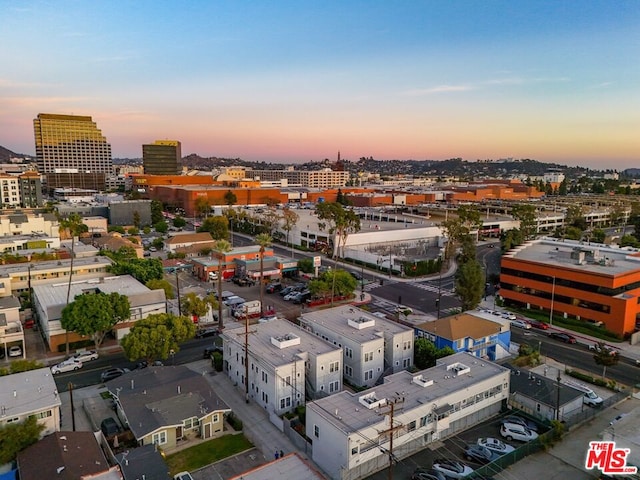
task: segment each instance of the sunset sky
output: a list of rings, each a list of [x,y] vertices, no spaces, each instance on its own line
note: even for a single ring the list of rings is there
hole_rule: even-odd
[[[474,159],[527,158],[602,169],[640,167],[640,1],[493,1],[489,0],[447,1],[240,1],[82,0],[20,1],[0,0],[0,145],[18,153],[35,154],[32,120],[40,113],[91,115],[112,145],[113,157],[142,157],[142,145],[161,138],[182,141],[182,153],[281,162],[335,159],[339,150],[343,158],[354,160],[364,156],[379,159]]]

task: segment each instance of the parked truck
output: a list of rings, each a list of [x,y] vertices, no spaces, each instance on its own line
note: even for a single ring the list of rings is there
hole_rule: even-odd
[[[261,316],[261,303],[258,299],[253,301],[247,301],[242,304],[238,305],[234,308],[233,316],[237,318],[243,318],[246,316],[249,318],[257,318]]]

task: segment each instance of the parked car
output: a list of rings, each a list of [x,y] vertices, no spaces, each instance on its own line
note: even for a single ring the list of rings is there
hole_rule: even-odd
[[[464,451],[464,455],[467,460],[482,464],[486,464],[492,462],[501,455],[493,452],[485,447],[478,444],[468,444]]]
[[[477,439],[477,444],[484,447],[498,455],[502,455],[510,453],[516,449],[512,446],[505,443],[498,439],[489,437],[481,438]]]
[[[210,359],[212,354],[217,351],[218,352],[222,353],[223,351],[223,347],[219,345],[213,345],[215,346],[205,348],[203,354],[203,359]]]
[[[76,360],[80,362],[85,362],[95,360],[99,358],[99,354],[94,350],[87,350],[89,351],[84,351],[75,353],[71,358]]]
[[[101,430],[105,437],[111,437],[121,432],[121,428],[118,424],[114,418],[110,417],[105,419],[101,423]]]
[[[577,342],[576,338],[569,334],[562,332],[551,332],[548,336],[551,338],[562,341],[562,342],[570,344],[574,344]]]
[[[413,311],[410,307],[402,305],[399,305],[395,307],[394,312],[395,313],[403,314],[408,313],[409,315],[413,313]]]
[[[8,356],[11,357],[19,357],[23,355],[22,347],[14,345],[9,348],[8,352]]]
[[[546,330],[550,327],[549,326],[547,323],[540,321],[532,320],[528,320],[528,321],[531,326],[532,327],[537,329]]]
[[[198,338],[204,338],[213,336],[217,336],[219,333],[219,329],[216,327],[202,327],[196,331],[195,337]]]
[[[291,292],[284,296],[284,300],[286,301],[290,301],[294,300],[294,298],[298,296],[300,292],[296,290],[291,291]]]
[[[436,459],[433,465],[433,469],[443,474],[448,478],[457,479],[463,478],[472,473],[473,469],[467,465],[461,462],[456,460],[446,459]]]
[[[31,329],[35,327],[36,325],[36,323],[34,319],[29,319],[24,321],[24,328],[27,329]]]
[[[266,293],[274,293],[279,292],[285,287],[280,283],[269,283],[265,289]]]
[[[362,275],[358,273],[350,271],[351,276],[359,282],[361,282],[363,279]]]
[[[530,329],[531,325],[527,322],[523,320],[513,319],[510,322],[510,326],[525,329]]]
[[[256,284],[256,280],[250,277],[233,277],[233,282],[239,286],[252,286]]]
[[[622,413],[618,415],[608,424],[611,426],[618,422],[622,419],[628,414],[626,413]]]
[[[174,475],[173,479],[176,480],[193,480],[193,478],[189,472],[188,471],[184,471]]]
[[[55,375],[66,372],[78,370],[83,367],[82,362],[74,359],[75,358],[70,358],[51,367],[51,371],[53,375]]]
[[[101,373],[101,380],[103,383],[113,379],[117,378],[130,371],[129,369],[125,368],[119,368],[111,368],[106,370]]]
[[[137,363],[134,368],[137,369],[143,369],[148,367],[149,365],[148,361],[144,360]],[[151,363],[151,366],[156,366],[154,367],[160,366],[164,366],[163,362],[159,361],[160,360],[156,360]]]
[[[288,286],[280,290],[279,294],[284,297],[285,296],[293,291],[296,288],[293,286]]]
[[[519,424],[507,423],[503,423],[500,428],[500,432],[503,437],[510,441],[512,440],[516,440],[524,442],[528,442],[537,438],[539,434]]]
[[[619,355],[619,351],[616,349],[607,345],[604,345],[604,350],[608,352],[611,356]],[[589,350],[595,351],[596,353],[600,353],[603,349],[598,342],[593,344],[589,345]]]
[[[501,423],[509,423],[518,424],[523,426],[533,431],[538,431],[538,426],[536,423],[525,418],[517,415],[508,415],[501,420]]]
[[[518,320],[517,319],[516,315],[510,312],[503,312],[502,315],[503,318],[514,321],[514,320]]]
[[[422,467],[418,467],[412,475],[411,480],[446,480],[446,477],[440,472],[433,469]]]
[[[300,304],[305,302],[309,299],[311,298],[311,293],[308,289],[298,293],[293,299],[293,303],[296,304]]]

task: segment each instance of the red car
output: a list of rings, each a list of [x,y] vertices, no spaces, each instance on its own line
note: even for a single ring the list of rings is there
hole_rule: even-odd
[[[547,323],[539,321],[533,320],[528,320],[528,321],[532,328],[543,329],[541,330],[546,330],[550,327],[549,326]]]

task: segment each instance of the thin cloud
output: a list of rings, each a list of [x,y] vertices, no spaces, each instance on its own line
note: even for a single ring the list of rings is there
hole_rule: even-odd
[[[601,83],[593,85],[589,88],[594,89],[605,89],[610,87],[614,85],[614,82],[601,82]]]
[[[476,87],[468,85],[441,85],[433,87],[424,89],[415,89],[409,90],[403,93],[403,95],[412,96],[420,96],[438,94],[442,94],[460,92],[464,92],[476,89]]]
[[[13,80],[5,78],[0,78],[0,88],[51,88],[59,86],[55,84],[42,83],[28,82],[20,82]]]

